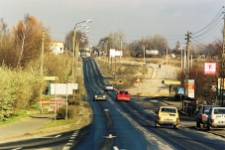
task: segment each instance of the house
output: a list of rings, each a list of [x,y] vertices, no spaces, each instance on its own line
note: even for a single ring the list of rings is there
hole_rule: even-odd
[[[52,50],[52,52],[56,54],[60,54],[64,53],[65,49],[64,51],[64,43],[62,42],[56,41],[52,41],[50,45],[50,50]]]
[[[114,57],[118,56],[122,57],[123,56],[123,52],[120,50],[110,49],[109,53],[110,57]]]

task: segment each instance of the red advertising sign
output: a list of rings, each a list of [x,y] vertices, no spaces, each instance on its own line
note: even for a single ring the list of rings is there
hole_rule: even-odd
[[[204,65],[204,74],[207,75],[216,75],[217,73],[217,63],[215,62],[205,62]]]

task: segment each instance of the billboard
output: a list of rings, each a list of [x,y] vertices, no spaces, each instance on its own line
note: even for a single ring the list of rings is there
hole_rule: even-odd
[[[186,95],[191,98],[194,98],[195,94],[195,83],[194,79],[188,79],[187,82],[183,82],[185,83],[185,95]]]
[[[204,74],[207,75],[216,75],[217,73],[217,63],[215,62],[205,62],[204,65]]]
[[[224,83],[225,85],[225,78],[223,81],[223,78],[218,78],[218,87],[217,85],[218,88],[217,93],[218,91],[218,96],[220,96],[220,90],[223,89],[223,96],[225,96]]]
[[[50,88],[50,94],[53,95],[62,95],[73,94],[73,90],[79,89],[78,88],[78,84],[76,83],[51,83]]]
[[[121,56],[119,57],[123,56],[123,52],[120,50],[110,49],[110,53],[109,51],[110,55],[109,53],[110,57],[112,57]]]

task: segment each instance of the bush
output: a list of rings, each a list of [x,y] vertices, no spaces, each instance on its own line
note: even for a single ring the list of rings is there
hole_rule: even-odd
[[[39,94],[42,88],[44,82],[38,73],[35,73],[35,71],[31,71],[27,72],[23,71],[20,69],[11,70],[11,69],[6,67],[3,65],[0,69],[0,79],[1,77],[0,84],[1,84],[0,89],[0,120],[3,121],[13,116],[16,111],[22,109],[26,109],[30,107],[30,105],[35,103],[38,99],[40,95],[41,94]]]
[[[73,119],[78,115],[79,111],[79,106],[71,105],[69,105],[68,108],[68,119]],[[57,114],[57,118],[60,119],[65,119],[66,115],[66,107],[64,104],[64,106],[58,109]]]

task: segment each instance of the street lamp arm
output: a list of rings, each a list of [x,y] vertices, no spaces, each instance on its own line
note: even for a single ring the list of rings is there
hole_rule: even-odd
[[[77,25],[85,22],[91,22],[93,20],[90,19],[88,20],[84,20],[86,21],[79,22],[75,24],[74,29],[75,29]]]
[[[74,27],[74,29],[75,29],[77,25],[83,23],[87,21],[81,21],[83,22],[76,23]]]

